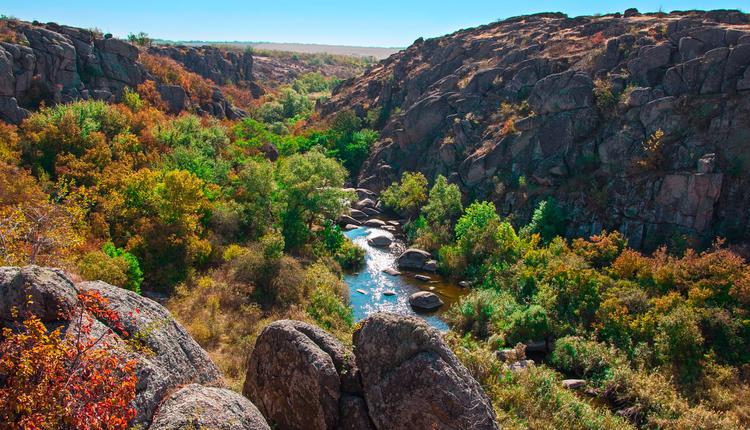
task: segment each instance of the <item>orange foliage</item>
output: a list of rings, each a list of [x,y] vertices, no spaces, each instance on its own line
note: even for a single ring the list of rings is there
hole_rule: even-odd
[[[0,352],[0,429],[26,429],[30,430],[77,429],[87,430],[104,429],[127,429],[135,414],[133,403],[137,379],[135,373],[136,361],[124,359],[113,352],[115,347],[106,340],[110,331],[94,335],[92,328],[94,320],[92,314],[105,321],[126,336],[118,315],[108,308],[108,301],[96,291],[79,294],[79,305],[68,318],[73,320],[65,337],[58,328],[50,332],[36,315],[28,315],[22,322],[19,331],[3,328]]]
[[[572,246],[573,252],[579,255],[597,267],[603,267],[612,263],[621,253],[627,244],[626,238],[619,232],[608,233],[604,230],[601,235],[596,235],[592,236],[587,240],[580,238],[574,240]]]
[[[141,98],[155,108],[161,111],[166,111],[166,106],[161,97],[156,85],[156,82],[152,80],[146,80],[136,88],[136,92],[141,96]]]
[[[181,65],[170,58],[146,53],[142,53],[139,59],[149,72],[162,82],[173,85],[178,85],[185,89],[193,102],[200,104],[211,100],[212,92],[212,84],[206,79],[195,73],[188,71]]]
[[[606,40],[606,39],[602,31],[600,31],[591,36],[590,40],[593,45],[599,45],[603,44]]]
[[[242,109],[246,110],[254,105],[254,100],[249,89],[240,87],[233,84],[228,84],[221,87],[222,92],[229,102]]]

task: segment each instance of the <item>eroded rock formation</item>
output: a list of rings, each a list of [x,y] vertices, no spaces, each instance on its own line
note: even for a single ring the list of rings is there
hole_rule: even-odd
[[[81,99],[93,99],[119,102],[125,87],[135,88],[149,78],[155,80],[139,61],[140,49],[125,41],[98,34],[93,31],[51,23],[45,24],[8,20],[7,23],[17,35],[16,42],[0,42],[0,120],[17,124],[42,104],[50,105]],[[241,80],[258,95],[260,90],[252,79],[252,57],[249,53],[243,54],[222,51],[215,48],[192,48],[184,52],[176,48],[154,48],[160,54],[173,57],[185,67],[221,85],[231,81]],[[246,115],[228,101],[220,90],[215,88],[211,100],[195,107],[196,111],[217,117],[235,119]],[[157,81],[159,92],[171,111],[179,112],[188,108],[190,103],[184,88]]]
[[[261,334],[250,357],[244,392],[258,407],[272,426],[281,430],[304,429],[308,430],[339,429],[363,430],[372,429],[498,429],[493,410],[485,393],[444,343],[439,332],[418,318],[379,313],[364,320],[354,335],[354,352],[347,350],[339,341],[316,327],[298,321],[278,321],[269,325]]]
[[[117,312],[126,331],[138,335],[139,348],[127,347],[126,340],[112,322],[93,316],[92,334],[107,333],[105,339],[111,350],[126,354],[137,363],[136,373],[137,379],[135,405],[137,414],[133,424],[156,429],[181,429],[185,423],[227,430],[240,429],[267,430],[268,426],[263,418],[249,401],[224,388],[219,370],[206,353],[164,307],[153,301],[129,291],[100,282],[88,282],[75,284],[60,270],[33,266],[21,267],[0,267],[0,327],[14,321],[13,308],[17,309],[20,315],[30,312],[40,317],[43,322],[67,327],[64,333],[74,335],[77,327],[74,321],[69,321],[70,311],[76,306],[79,292],[96,291],[109,300],[109,308]]]
[[[357,184],[380,191],[406,171],[423,171],[431,180],[441,173],[461,187],[467,199],[491,199],[504,215],[513,214],[520,224],[529,220],[536,203],[552,194],[567,210],[570,236],[585,236],[616,228],[627,235],[631,246],[649,249],[682,234],[707,243],[719,235],[745,241],[750,235],[750,177],[748,173],[750,141],[750,30],[748,15],[737,11],[675,12],[668,14],[642,14],[630,9],[626,14],[574,18],[552,13],[518,17],[432,39],[419,41],[368,70],[363,76],[344,83],[321,109],[325,117],[349,108],[362,116],[374,110],[380,113],[381,137],[362,169]],[[650,150],[645,143],[660,130],[664,134]]]

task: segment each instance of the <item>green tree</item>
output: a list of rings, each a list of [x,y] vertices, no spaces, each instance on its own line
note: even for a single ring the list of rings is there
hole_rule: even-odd
[[[347,206],[347,200],[353,196],[342,190],[347,174],[346,170],[335,160],[326,156],[318,150],[313,150],[304,154],[295,154],[281,161],[278,172],[278,178],[284,206],[282,213],[282,230],[286,241],[287,249],[297,249],[307,241],[312,227],[315,223],[321,224],[325,221],[337,218]]]
[[[542,240],[547,243],[557,236],[564,236],[566,225],[566,216],[564,210],[559,206],[554,198],[551,197],[541,202],[540,202],[534,212],[530,223],[524,228],[524,232],[531,234],[539,234]]]
[[[429,198],[427,204],[422,209],[422,213],[425,215],[427,222],[434,226],[446,224],[452,224],[461,213],[462,209],[461,196],[458,186],[454,184],[449,184],[443,175],[439,175],[429,193]]]
[[[405,172],[402,177],[400,182],[394,183],[385,190],[382,195],[383,202],[388,206],[407,217],[412,218],[417,215],[420,209],[428,199],[427,194],[427,181],[424,175],[420,172]]]

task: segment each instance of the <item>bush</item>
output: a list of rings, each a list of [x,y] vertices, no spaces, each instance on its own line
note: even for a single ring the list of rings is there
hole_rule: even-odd
[[[428,200],[427,193],[427,181],[424,175],[419,172],[405,172],[402,176],[401,181],[390,186],[382,193],[382,199],[385,205],[410,218],[415,217],[424,203]]]
[[[521,342],[546,340],[550,333],[550,322],[546,310],[540,306],[536,305],[532,305],[523,309],[519,309],[510,314],[509,321],[509,325],[506,331],[506,343],[511,345]]]
[[[566,224],[565,219],[566,215],[562,208],[558,205],[554,198],[549,198],[539,203],[533,214],[531,222],[522,230],[528,234],[539,234],[541,238],[545,243],[549,243],[555,236],[564,236]]]
[[[596,104],[601,112],[609,112],[616,106],[619,100],[619,97],[613,93],[612,83],[604,79],[597,79],[594,83],[594,95]]]
[[[79,294],[79,303],[69,318],[73,321],[79,321],[78,336],[63,336],[60,327],[50,332],[38,317],[30,315],[17,322],[19,330],[3,329],[0,339],[0,416],[3,428],[36,429],[80,429],[85,430],[108,429],[128,429],[136,412],[134,406],[137,379],[135,361],[121,358],[125,352],[116,350],[117,346],[92,333],[94,318],[106,317],[115,329],[126,335],[117,315],[107,308],[108,302],[98,293]]]
[[[602,343],[574,336],[569,336],[556,340],[554,349],[551,359],[551,363],[558,369],[569,375],[587,379],[592,379],[596,381],[612,377],[612,368],[618,364],[615,351],[614,351]]]

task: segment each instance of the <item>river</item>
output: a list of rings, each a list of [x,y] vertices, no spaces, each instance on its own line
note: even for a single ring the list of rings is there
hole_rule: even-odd
[[[385,311],[405,315],[416,315],[425,320],[431,325],[443,331],[449,328],[441,316],[466,292],[454,283],[435,273],[421,273],[428,275],[433,281],[426,282],[415,279],[414,275],[422,272],[414,272],[399,270],[403,274],[394,276],[382,272],[387,268],[397,269],[396,260],[405,247],[401,240],[396,239],[389,249],[370,246],[366,240],[370,233],[389,233],[382,229],[363,226],[345,233],[353,242],[365,249],[365,264],[357,270],[344,274],[350,291],[350,301],[356,322],[374,312]],[[434,312],[426,313],[414,311],[409,303],[409,295],[419,291],[431,291],[439,296],[444,301],[444,305]],[[396,294],[386,295],[387,290]]]

